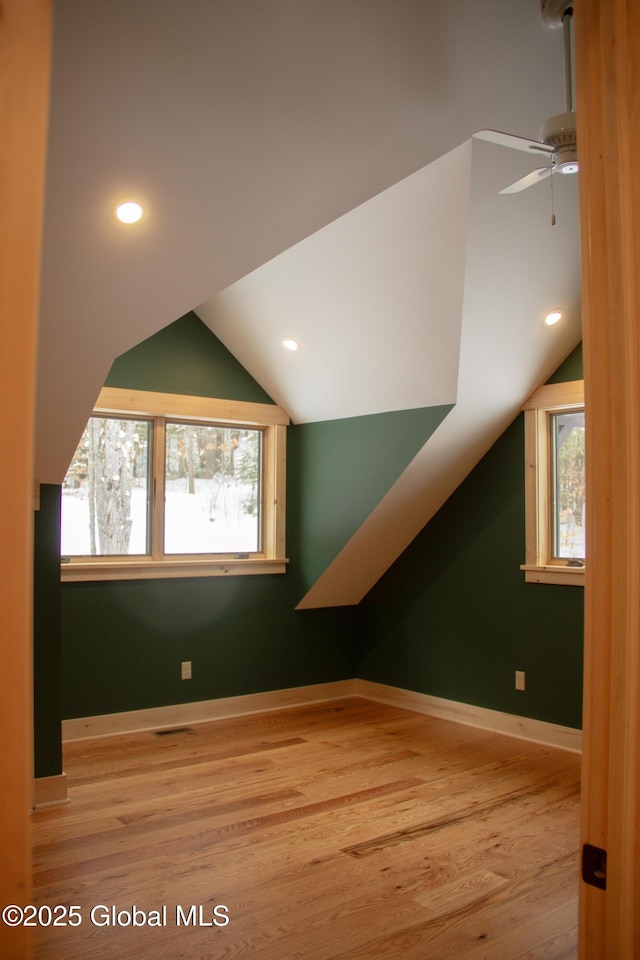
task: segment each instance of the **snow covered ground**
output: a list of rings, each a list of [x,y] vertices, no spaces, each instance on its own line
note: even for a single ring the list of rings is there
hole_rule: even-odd
[[[215,496],[210,480],[196,480],[196,494],[188,494],[185,479],[168,482],[166,494],[165,525],[165,554],[251,553],[259,550],[260,525],[258,515],[246,513],[243,504],[250,498],[252,491],[250,487],[239,485],[219,489]],[[62,490],[61,550],[62,556],[85,556],[90,554],[89,507],[85,485],[76,489]],[[132,493],[131,508],[132,527],[128,555],[144,555],[148,552],[147,541],[147,496],[145,487],[135,487]]]

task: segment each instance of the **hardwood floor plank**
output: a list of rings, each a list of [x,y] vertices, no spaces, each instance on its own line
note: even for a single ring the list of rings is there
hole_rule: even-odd
[[[497,811],[504,812],[504,808],[513,804],[521,805],[526,797],[539,797],[548,789],[556,786],[555,782],[539,782],[535,790],[512,791],[487,802],[478,803],[451,811],[448,815],[413,825],[386,835],[374,837],[366,842],[343,848],[344,853],[359,858],[375,854],[385,847],[397,845],[401,843],[429,836],[436,831],[459,825],[472,818],[486,816]],[[565,788],[568,796],[575,796],[576,790],[571,786]]]
[[[199,834],[200,842],[213,843],[220,835],[224,836],[230,833],[245,835],[254,830],[273,824],[281,826],[292,821],[328,813],[343,807],[353,807],[366,800],[405,790],[409,787],[419,785],[421,781],[415,779],[398,781],[310,804],[299,805],[293,808],[233,822],[217,828],[211,828]],[[94,872],[107,868],[114,858],[119,858],[121,863],[141,860],[147,853],[147,847],[130,848],[130,834],[122,839],[127,849],[121,852],[117,851],[79,863],[75,861],[68,867],[58,867],[57,877],[61,878],[68,874],[69,869],[77,873]],[[179,853],[183,845],[183,838],[180,837],[164,844],[164,854]],[[35,873],[34,883],[47,882],[47,872],[43,874]],[[134,840],[139,840],[139,829],[134,835]]]
[[[285,748],[306,743],[305,739],[298,737],[287,739],[251,744],[220,750],[212,756],[208,756],[207,763],[274,750]],[[161,761],[153,764],[153,769],[155,773],[167,770],[175,771],[181,767],[193,767],[196,763],[193,757],[199,755],[194,750],[191,756],[178,756],[174,753]],[[119,766],[117,770],[111,769],[108,776],[112,780],[130,777],[137,772],[138,768],[137,764],[123,766]],[[76,786],[103,781],[105,771],[99,768],[96,772],[88,773],[83,776],[79,776],[76,781]]]

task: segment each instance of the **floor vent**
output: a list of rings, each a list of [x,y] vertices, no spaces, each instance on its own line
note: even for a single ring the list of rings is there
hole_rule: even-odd
[[[171,736],[181,734],[189,734],[193,733],[193,728],[187,727],[180,727],[176,728],[171,728],[161,729],[156,731],[152,731],[152,735],[156,737],[160,737]]]

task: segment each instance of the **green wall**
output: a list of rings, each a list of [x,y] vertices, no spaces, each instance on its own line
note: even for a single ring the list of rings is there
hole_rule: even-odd
[[[351,638],[356,611],[294,611],[286,575],[127,581],[62,585],[63,685],[63,717],[85,716],[245,694],[349,678],[355,675],[354,647]],[[193,680],[180,680],[180,661],[192,660]]]
[[[34,671],[34,719],[35,777],[56,776],[62,769],[61,741],[60,632],[60,576],[59,572],[60,512],[60,486],[40,485],[40,506],[34,517],[34,638],[33,649]]]
[[[363,601],[363,626],[358,668],[359,677],[436,696],[573,727],[581,727],[583,626],[583,588],[525,583],[519,567],[524,560],[524,426],[521,414]],[[552,379],[577,379],[582,377],[581,351],[579,347]],[[526,671],[526,692],[514,690],[514,670]]]
[[[37,776],[52,775],[61,771],[60,719],[129,710],[360,677],[478,705],[573,726],[581,725],[582,589],[525,583],[519,566],[524,556],[523,428],[520,416],[358,607],[298,611],[294,608],[309,577],[325,568],[385,489],[449,410],[422,411],[291,428],[288,461],[288,572],[283,575],[58,584],[60,487],[43,487],[35,534],[35,703]],[[192,313],[116,360],[106,382],[113,386],[270,402],[260,387]],[[556,376],[570,380],[582,375],[579,350]],[[514,670],[526,670],[527,692],[514,691]],[[180,681],[180,661],[192,660],[193,680]]]
[[[92,715],[243,694],[349,678],[355,676],[354,611],[294,611],[298,596],[295,576],[277,575],[72,583],[61,585],[62,655],[62,706],[64,718]],[[106,382],[109,386],[211,396],[248,401],[273,402],[195,315],[190,313],[115,361]],[[192,660],[193,680],[180,680],[180,662]],[[295,469],[289,457],[289,479]]]
[[[295,492],[291,502],[290,546],[299,561],[301,594],[309,589],[362,524],[452,408],[450,404],[434,407],[299,425],[290,432],[294,453],[291,489]]]
[[[269,396],[194,313],[191,312],[134,347],[114,361],[104,384],[110,387],[265,403],[274,403]]]

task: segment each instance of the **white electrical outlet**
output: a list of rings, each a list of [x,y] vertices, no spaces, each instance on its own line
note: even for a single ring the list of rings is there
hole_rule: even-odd
[[[190,680],[192,677],[192,665],[191,661],[183,661],[181,664],[181,680]]]
[[[525,691],[525,672],[516,670],[515,673],[515,690]]]

